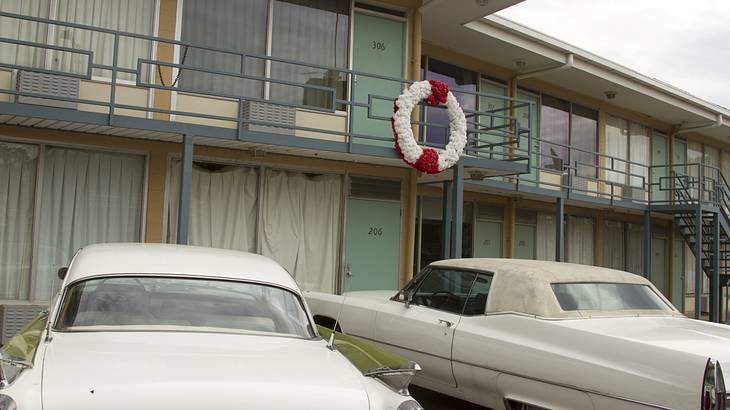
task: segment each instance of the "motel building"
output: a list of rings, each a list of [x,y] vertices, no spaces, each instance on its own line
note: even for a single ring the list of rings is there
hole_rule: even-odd
[[[95,242],[167,242],[236,249],[267,255],[286,267],[303,289],[330,292],[398,288],[429,263],[443,258],[500,257],[566,261],[615,268],[647,276],[687,316],[726,322],[730,269],[730,110],[493,14],[519,0],[0,0],[0,344],[49,302],[60,285],[56,270],[67,265],[76,248]],[[393,101],[411,82],[424,79],[445,81],[464,109],[468,123],[468,144],[457,166],[438,174],[423,174],[407,165],[395,154],[391,124]],[[412,114],[414,136],[422,146],[444,147],[448,139],[448,117],[444,107],[420,105]]]

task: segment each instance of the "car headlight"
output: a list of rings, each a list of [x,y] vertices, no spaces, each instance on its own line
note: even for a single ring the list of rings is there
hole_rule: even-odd
[[[417,401],[413,400],[408,400],[403,402],[398,406],[397,410],[424,410],[423,408]]]
[[[15,410],[17,409],[16,402],[10,397],[6,395],[2,394],[0,394],[0,409],[5,410]]]

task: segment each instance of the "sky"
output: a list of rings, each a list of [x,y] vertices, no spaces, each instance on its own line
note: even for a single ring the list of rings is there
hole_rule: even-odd
[[[677,87],[709,102],[730,108],[730,0],[528,0],[497,13],[499,15],[625,66],[629,68]]]

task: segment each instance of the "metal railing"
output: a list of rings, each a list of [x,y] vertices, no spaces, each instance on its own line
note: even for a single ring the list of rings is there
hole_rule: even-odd
[[[304,135],[312,140],[314,135],[346,143],[351,153],[354,145],[392,146],[393,138],[390,123],[394,98],[413,82],[405,79],[350,69],[214,47],[187,42],[31,16],[0,12],[0,22],[31,24],[41,29],[27,31],[41,35],[14,38],[0,37],[0,48],[31,51],[34,57],[31,63],[19,61],[15,52],[0,53],[0,68],[44,74],[83,81],[101,81],[109,85],[108,95],[95,99],[35,92],[12,87],[0,88],[0,96],[7,95],[15,102],[22,97],[64,102],[101,108],[108,116],[108,125],[115,125],[115,117],[131,112],[143,113],[143,118],[170,122],[170,132],[182,131],[186,122],[226,124],[237,130],[236,138],[245,140],[253,127],[274,139],[277,133]],[[526,109],[530,115],[535,108],[531,102],[487,93],[454,90],[455,96],[468,95],[472,98],[486,97],[503,101],[505,106],[497,109],[464,109],[468,123],[468,139],[466,155],[478,159],[520,162],[529,165],[532,152],[529,147],[524,155],[513,148],[530,139],[532,131],[511,114],[516,109]],[[193,109],[185,110],[153,104],[137,105],[123,102],[117,97],[120,87],[135,87],[158,92],[169,92],[173,97],[187,95],[237,104],[236,115]],[[291,118],[293,113],[316,113],[346,118],[344,127],[310,125],[306,126],[298,121],[280,121],[246,115],[245,104],[262,103],[272,110],[285,110]],[[104,50],[104,57],[88,42],[65,47],[60,31],[67,37],[79,32],[105,39],[111,50]],[[447,142],[424,139],[422,130],[448,129],[448,123],[430,121],[426,118],[412,121],[414,128],[419,130],[419,140],[422,145],[443,148]],[[131,41],[146,43],[149,54],[122,57],[121,46]],[[165,61],[152,57],[165,47],[176,50],[178,61]],[[391,89],[390,95],[380,95],[361,85],[366,82],[377,83],[380,89]],[[200,59],[200,64],[189,63],[195,53],[213,57]],[[73,69],[60,68],[58,61],[73,60]],[[232,85],[218,90],[213,85],[215,81]],[[271,73],[277,67],[290,74],[278,76]],[[248,86],[246,93],[235,91]],[[196,76],[207,80],[191,81]],[[214,61],[225,61],[224,67]]]

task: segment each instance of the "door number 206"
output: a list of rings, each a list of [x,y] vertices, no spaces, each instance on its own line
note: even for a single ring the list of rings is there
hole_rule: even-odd
[[[377,236],[382,236],[383,232],[383,228],[381,227],[370,227],[369,230],[368,235]]]

